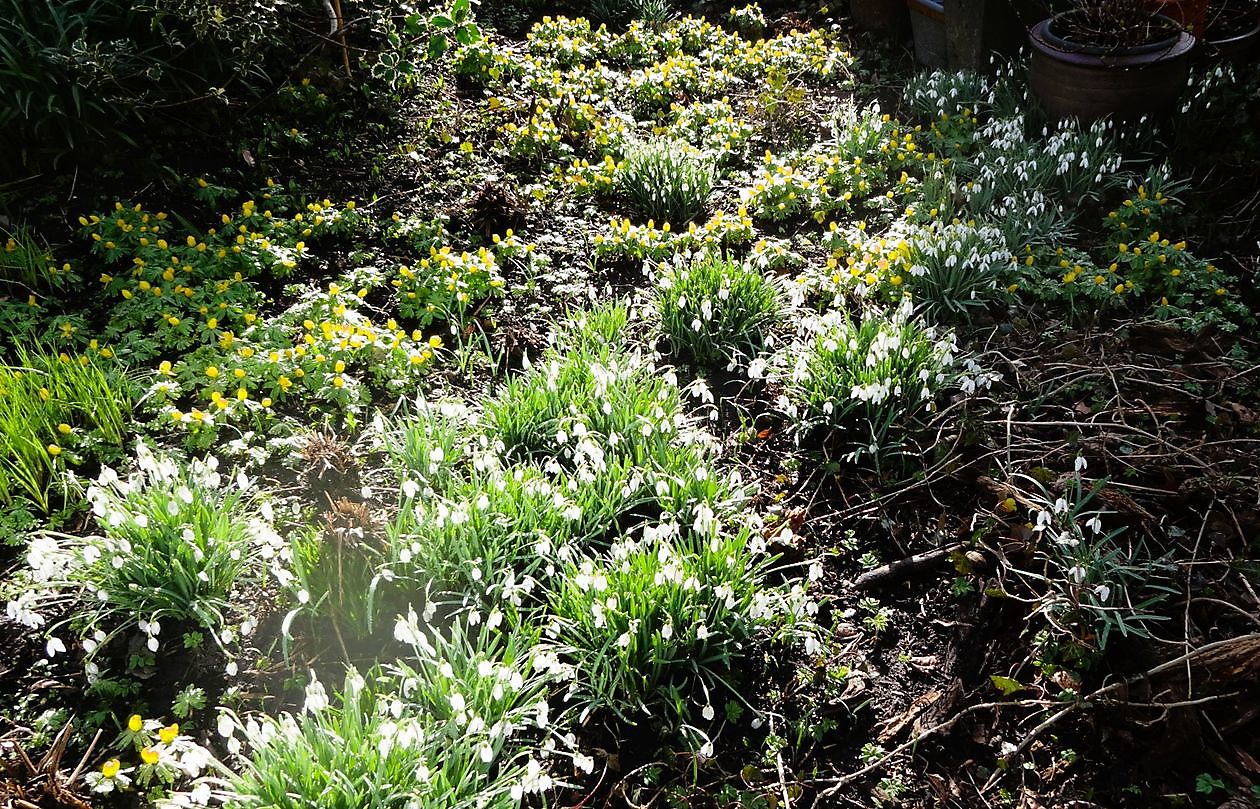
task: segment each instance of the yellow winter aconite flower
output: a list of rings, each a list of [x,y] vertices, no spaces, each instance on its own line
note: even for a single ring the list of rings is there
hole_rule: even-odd
[[[169,744],[178,736],[179,731],[179,727],[178,723],[172,723],[171,725],[164,727],[159,730],[159,738],[162,743]]]
[[[151,765],[157,764],[160,758],[159,752],[150,747],[143,747],[140,752],[141,759],[144,764]]]
[[[143,727],[143,718],[138,714],[133,714],[128,721],[128,730],[133,733],[137,733],[141,731]]]
[[[55,444],[49,444],[46,448],[48,454],[54,458],[58,456],[62,453],[62,448]]]
[[[101,768],[101,774],[106,778],[113,778],[117,776],[121,769],[121,764],[119,758],[112,758],[104,763]]]

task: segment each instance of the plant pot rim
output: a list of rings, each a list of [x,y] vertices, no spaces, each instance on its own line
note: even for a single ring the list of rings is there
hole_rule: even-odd
[[[1260,19],[1253,19],[1252,24],[1246,29],[1239,33],[1221,37],[1214,37],[1210,28],[1205,33],[1205,43],[1215,47],[1232,44],[1255,36],[1260,33]]]
[[[944,10],[944,4],[943,0],[907,0],[907,5],[913,10],[917,7],[923,7],[937,14],[943,14]]]
[[[1029,32],[1030,42],[1035,52],[1040,52],[1050,57],[1078,64],[1106,67],[1137,67],[1180,57],[1188,53],[1196,41],[1193,35],[1183,30],[1163,40],[1135,47],[1105,47],[1084,45],[1066,40],[1050,31],[1051,24],[1063,14],[1059,14],[1036,23]],[[1162,17],[1175,26],[1174,21],[1158,13],[1155,17]]]

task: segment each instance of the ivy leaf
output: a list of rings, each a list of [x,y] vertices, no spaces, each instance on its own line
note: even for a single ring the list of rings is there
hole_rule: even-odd
[[[434,33],[430,38],[428,46],[428,55],[430,59],[437,59],[447,50],[448,44],[447,38],[444,34],[438,33]]]
[[[1005,696],[1010,696],[1024,689],[1024,686],[1016,680],[1012,678],[992,674],[990,678],[996,688]]]

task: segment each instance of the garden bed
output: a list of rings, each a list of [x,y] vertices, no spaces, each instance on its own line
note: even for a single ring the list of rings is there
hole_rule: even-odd
[[[0,256],[0,496],[6,614],[0,618],[0,796],[15,806],[1248,806],[1260,799],[1257,696],[1260,350],[1255,340],[1257,236],[1254,198],[1256,80],[1209,67],[1196,74],[1174,119],[1126,126],[1048,127],[1016,62],[989,76],[921,72],[849,32],[847,20],[820,6],[707,8],[697,17],[645,0],[608,26],[519,6],[394,16],[380,9],[344,52],[332,37],[229,137],[160,160],[136,159],[136,177],[49,171],[10,185]],[[1230,134],[1210,149],[1190,147],[1210,120]]]

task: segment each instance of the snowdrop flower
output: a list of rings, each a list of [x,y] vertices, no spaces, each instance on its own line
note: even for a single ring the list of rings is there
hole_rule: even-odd
[[[311,671],[311,681],[306,687],[305,692],[304,711],[314,714],[324,710],[330,705],[329,700],[326,692],[323,686],[316,677],[313,671]]]

